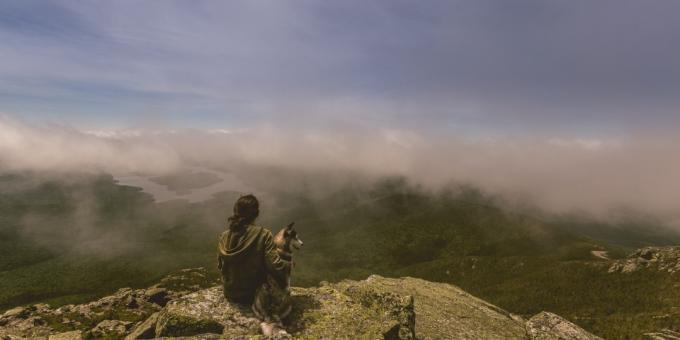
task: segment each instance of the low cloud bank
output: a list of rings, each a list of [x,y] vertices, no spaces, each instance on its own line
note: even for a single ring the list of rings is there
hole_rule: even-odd
[[[107,138],[82,132],[72,128],[58,125],[39,125],[31,124],[5,116],[0,116],[0,170],[19,171],[25,170],[38,171],[104,171],[113,172],[136,171],[156,173],[168,171],[181,165],[179,157],[166,143],[148,138],[139,139],[133,134],[128,134],[123,138]]]
[[[414,131],[393,129],[338,131],[285,131],[268,125],[238,130],[116,131],[86,132],[55,125],[35,125],[5,117],[0,119],[0,168],[6,171],[32,170],[130,172],[141,172],[149,174],[171,173],[185,166],[201,165],[231,170],[241,165],[284,167],[288,169],[339,173],[354,172],[372,176],[403,175],[417,183],[433,188],[452,183],[470,183],[490,192],[528,200],[544,209],[560,212],[578,210],[590,212],[602,212],[613,207],[626,206],[642,211],[670,216],[680,212],[680,139],[638,136],[625,139],[569,138],[513,138],[472,140],[468,138],[432,136]]]

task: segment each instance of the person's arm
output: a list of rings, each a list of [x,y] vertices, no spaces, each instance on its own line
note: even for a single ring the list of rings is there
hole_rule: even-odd
[[[280,257],[273,239],[271,232],[267,232],[264,237],[265,263],[266,268],[269,273],[274,276],[278,279],[282,280],[286,278],[290,272],[292,265],[291,261],[284,260]]]

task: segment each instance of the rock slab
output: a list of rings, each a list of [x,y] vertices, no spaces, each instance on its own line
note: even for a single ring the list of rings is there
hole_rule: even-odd
[[[555,314],[548,312],[541,312],[528,320],[526,324],[526,329],[529,336],[532,340],[561,340],[565,339],[582,340],[604,340],[588,332],[576,325]]]
[[[291,289],[293,311],[284,325],[288,334],[279,334],[275,339],[329,339],[344,338],[389,339],[512,339],[534,340],[557,339],[600,339],[557,315],[544,311],[527,321],[500,308],[473,296],[453,285],[408,277],[388,278],[373,275],[364,280],[322,284],[318,287]],[[232,304],[225,300],[220,286],[214,286],[215,282],[205,280],[206,276],[202,270],[192,269],[168,277],[159,284],[146,289],[122,289],[111,295],[83,305],[67,305],[54,309],[42,304],[11,309],[0,316],[0,339],[35,338],[73,339],[78,338],[146,339],[152,338],[233,339],[261,338],[260,323],[249,307]],[[668,332],[664,338],[658,336],[651,339],[671,339]]]
[[[389,292],[372,290],[361,285],[344,282],[337,285],[327,285],[316,288],[292,288],[293,310],[286,328],[293,337],[308,338],[357,338],[415,339],[415,317],[412,297]],[[220,334],[224,337],[235,338],[255,336],[260,334],[260,323],[249,308],[229,303],[224,299],[220,286],[193,293],[171,302],[160,312],[155,330],[157,337],[171,337],[194,336],[205,334]]]

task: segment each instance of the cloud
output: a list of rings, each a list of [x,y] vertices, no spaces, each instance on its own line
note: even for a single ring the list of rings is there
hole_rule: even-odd
[[[575,210],[604,212],[613,207],[626,206],[653,213],[676,216],[680,209],[680,158],[676,155],[680,142],[677,137],[641,136],[619,139],[568,137],[561,136],[548,138],[518,137],[474,139],[461,137],[427,135],[414,130],[376,129],[357,126],[353,129],[298,130],[294,131],[273,126],[255,126],[235,131],[197,130],[159,130],[103,131],[84,133],[72,128],[52,125],[35,125],[3,117],[0,121],[0,162],[2,170],[140,172],[151,174],[172,172],[187,166],[205,166],[250,176],[248,168],[279,168],[298,173],[355,174],[369,178],[393,175],[405,176],[416,183],[435,189],[453,183],[468,183],[507,197],[529,199],[542,208],[562,212]]]
[[[420,123],[432,129],[450,125],[463,125],[478,132],[506,130],[533,133],[536,129],[551,133],[634,129],[642,125],[663,126],[678,122],[680,71],[680,24],[673,14],[680,10],[680,2],[669,0],[646,2],[627,0],[549,2],[536,0],[429,1],[378,1],[368,5],[361,1],[321,2],[203,1],[197,4],[178,1],[142,3],[122,0],[98,5],[69,0],[47,5],[31,0],[0,5],[0,53],[4,61],[0,66],[0,110],[65,120],[78,126],[85,120],[102,123],[135,124],[139,116],[159,114],[179,126],[207,127],[215,123],[232,126],[266,122],[322,124],[327,120],[362,122],[379,126],[386,121],[400,128]],[[337,110],[337,106],[354,108],[349,111]]]
[[[626,204],[657,211],[678,211],[678,137],[664,137],[680,127],[680,43],[680,21],[676,20],[680,2],[673,0],[646,1],[622,0],[549,2],[536,0],[414,1],[269,2],[249,1],[154,2],[120,1],[93,4],[67,0],[50,4],[30,0],[0,4],[0,110],[24,119],[0,118],[0,161],[4,170],[81,170],[163,172],[196,163],[223,166],[234,162],[299,169],[354,171],[377,175],[402,174],[434,188],[452,180],[475,183],[492,191],[531,196],[541,205],[553,209],[606,209],[609,205]],[[32,124],[27,121],[59,121],[65,125]]]
[[[102,137],[102,132],[98,135],[84,133],[69,127],[56,125],[34,125],[5,116],[0,116],[0,167],[6,171],[74,171],[145,172],[165,172],[175,170],[180,164],[178,155],[166,145],[145,138],[143,142],[134,140],[134,135],[126,134],[121,138]]]

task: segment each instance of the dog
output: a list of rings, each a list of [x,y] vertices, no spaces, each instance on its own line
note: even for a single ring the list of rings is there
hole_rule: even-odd
[[[277,333],[282,334],[286,334],[282,327],[282,322],[290,313],[292,309],[290,290],[290,273],[289,271],[283,281],[270,275],[267,275],[264,283],[256,290],[255,297],[252,307],[253,311],[258,318],[264,321],[261,323],[262,333],[266,336],[272,336]],[[274,244],[276,245],[279,258],[292,262],[292,254],[293,250],[298,250],[303,246],[303,242],[299,238],[297,232],[294,227],[295,223],[293,222],[279,231],[274,237]]]

